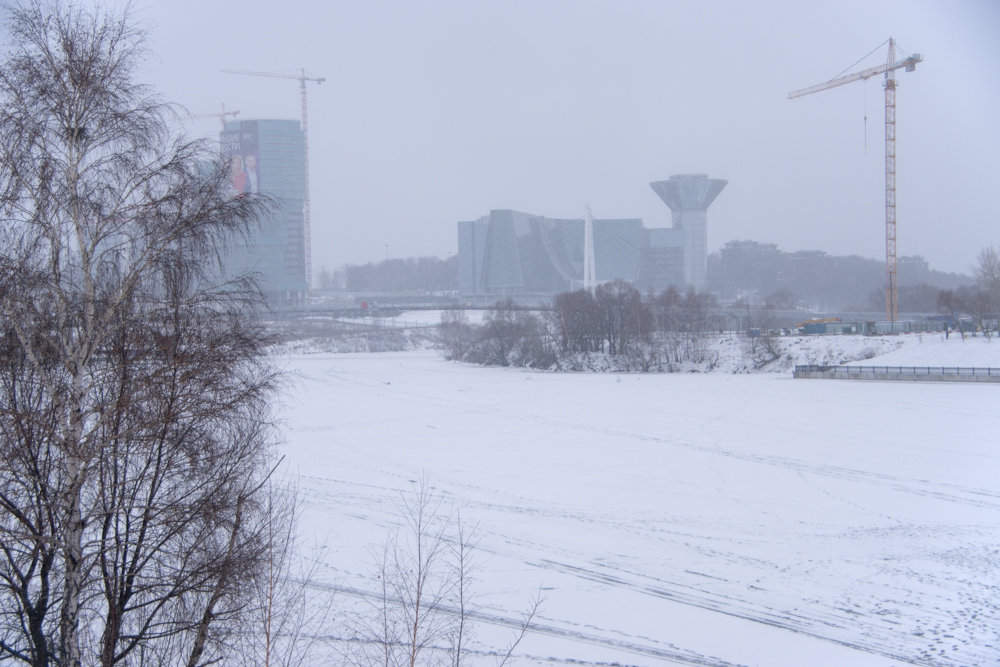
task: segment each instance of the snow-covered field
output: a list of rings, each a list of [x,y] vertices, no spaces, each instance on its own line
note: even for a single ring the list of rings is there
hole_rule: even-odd
[[[284,362],[294,377],[285,405],[287,468],[300,479],[303,546],[321,543],[319,580],[342,592],[334,606],[354,604],[358,592],[377,590],[371,553],[398,520],[396,499],[424,477],[465,522],[479,522],[476,600],[487,620],[478,628],[481,645],[494,645],[510,635],[503,619],[517,619],[541,586],[545,598],[533,630],[516,649],[517,664],[720,665],[993,665],[1000,662],[1000,384],[854,382],[792,379],[790,372],[755,374],[616,374],[558,373],[475,367],[445,361],[433,350],[400,353],[288,356]],[[887,339],[889,352],[862,364],[1000,366],[1000,341],[913,335]],[[845,350],[868,349],[873,339],[826,336],[816,355],[851,357]]]

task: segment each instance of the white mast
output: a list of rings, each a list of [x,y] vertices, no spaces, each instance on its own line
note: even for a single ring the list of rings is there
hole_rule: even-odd
[[[585,223],[584,254],[583,288],[592,292],[597,285],[596,276],[593,237],[593,221],[590,207],[586,206],[586,213]]]

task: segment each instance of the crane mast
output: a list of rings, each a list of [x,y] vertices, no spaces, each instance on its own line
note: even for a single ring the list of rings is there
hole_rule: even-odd
[[[227,69],[222,71],[226,73],[265,77],[291,79],[300,81],[301,105],[301,125],[304,143],[304,167],[305,189],[303,204],[305,260],[305,268],[307,289],[311,289],[312,285],[311,250],[311,215],[309,161],[308,123],[307,106],[307,82],[323,83],[326,79],[322,77],[307,77],[303,67],[299,75]]]
[[[894,325],[898,317],[897,259],[896,248],[896,88],[895,71],[899,69],[914,71],[916,64],[923,61],[921,54],[915,54],[901,60],[896,60],[895,47],[895,40],[891,37],[888,41],[888,53],[886,63],[811,86],[793,91],[788,94],[788,99],[793,99],[881,74],[885,75],[884,85],[885,93],[885,241],[886,263],[886,319]]]
[[[885,74],[884,88],[885,98],[885,236],[886,262],[886,317],[893,325],[897,321],[898,309],[897,259],[896,246],[896,122],[895,69],[888,69]],[[890,37],[887,63],[893,62],[895,56],[894,41]]]

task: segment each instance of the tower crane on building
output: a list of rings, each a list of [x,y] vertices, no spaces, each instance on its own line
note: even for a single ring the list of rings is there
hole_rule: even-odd
[[[200,114],[189,114],[187,118],[195,119],[214,117],[219,118],[223,131],[225,128],[226,117],[231,116],[238,116],[240,112],[238,110],[230,111],[226,111],[225,104],[221,103],[221,112],[212,112]]]
[[[865,80],[884,73],[885,106],[885,222],[887,283],[886,288],[886,318],[894,325],[898,315],[897,291],[896,218],[896,126],[895,71],[902,68],[911,73],[923,59],[920,54],[915,54],[897,61],[895,50],[895,40],[891,37],[888,41],[888,54],[886,63],[850,74],[837,77],[828,81],[793,91],[788,94],[788,99],[793,99],[826,90],[859,80]]]
[[[309,167],[308,116],[307,107],[307,82],[313,82],[320,85],[326,79],[322,77],[310,77],[305,75],[305,70],[301,69],[300,74],[285,74],[279,73],[224,69],[224,73],[275,78],[291,79],[300,81],[301,101],[301,127],[303,132],[304,148],[305,194],[303,204],[305,259],[306,278],[307,288],[311,288],[312,282],[311,255],[311,221]]]

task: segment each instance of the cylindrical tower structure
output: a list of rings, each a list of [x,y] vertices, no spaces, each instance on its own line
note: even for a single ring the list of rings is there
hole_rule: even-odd
[[[705,289],[707,269],[707,209],[727,184],[728,180],[718,179],[710,179],[704,174],[684,174],[671,176],[669,180],[652,182],[650,185],[654,191],[672,210],[672,223],[674,228],[684,230],[684,273],[685,281],[699,291]]]

